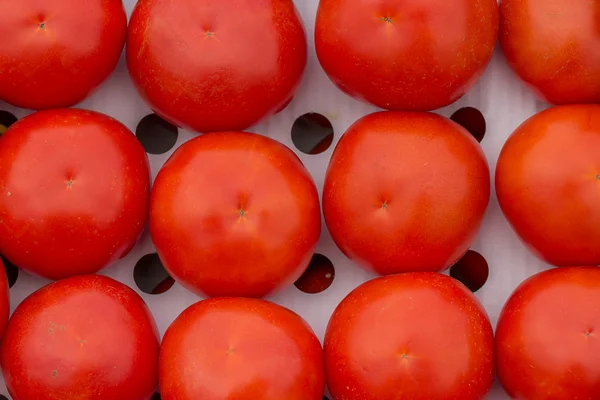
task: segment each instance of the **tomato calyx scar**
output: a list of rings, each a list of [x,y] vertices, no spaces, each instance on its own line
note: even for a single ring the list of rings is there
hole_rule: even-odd
[[[385,22],[389,24],[393,24],[394,21],[393,20],[391,17],[381,17],[380,20]]]

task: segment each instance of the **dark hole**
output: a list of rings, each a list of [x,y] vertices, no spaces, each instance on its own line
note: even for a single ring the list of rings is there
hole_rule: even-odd
[[[161,395],[159,393],[155,393],[151,399],[152,400],[161,400]]]
[[[321,293],[330,287],[335,277],[335,270],[333,264],[326,256],[316,253],[312,258],[308,267],[304,274],[295,282],[295,286],[304,293],[313,294]]]
[[[134,280],[139,289],[148,294],[162,294],[169,290],[173,286],[174,281],[164,268],[156,252],[144,256],[137,262],[134,268]]]
[[[475,108],[471,107],[466,107],[458,110],[451,116],[452,120],[461,125],[470,132],[475,139],[479,142],[483,141],[486,131],[486,123],[485,119],[483,115],[480,111]]]
[[[323,115],[316,113],[307,113],[297,118],[293,125],[291,134],[293,142],[297,149],[307,154],[319,154],[327,150],[333,142],[334,136],[334,131],[331,122]]]
[[[326,396],[323,396],[323,399],[321,400],[328,400],[330,399]]]
[[[19,269],[17,267],[4,257],[1,257],[6,273],[8,279],[9,287],[12,288],[16,282],[18,278],[19,273]]]
[[[0,110],[0,135],[4,134],[9,127],[17,121],[17,119],[14,115],[9,112],[2,110]]]
[[[450,269],[450,276],[460,281],[473,292],[477,291],[482,287],[483,287],[487,280],[489,275],[489,268],[487,262],[483,256],[477,252],[470,250]]]
[[[178,128],[155,114],[150,114],[142,119],[137,126],[136,131],[136,135],[146,151],[151,154],[163,154],[173,148],[177,141],[178,135]]]

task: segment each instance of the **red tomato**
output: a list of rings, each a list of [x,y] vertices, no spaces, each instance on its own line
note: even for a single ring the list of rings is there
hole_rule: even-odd
[[[127,61],[130,73],[135,85],[153,110],[172,123],[200,132],[242,130],[277,112],[291,100],[302,77],[307,59],[307,44],[303,25],[292,0],[236,0],[199,2],[195,0],[139,0],[131,18],[127,49]]]
[[[155,181],[151,202],[150,225],[152,237],[162,261],[171,275],[190,290],[212,296],[230,296],[261,297],[293,283],[307,268],[319,238],[321,226],[320,208],[317,190],[312,179],[296,155],[284,145],[269,138],[250,133],[238,132],[209,133],[194,139],[180,147],[162,168]]]
[[[121,0],[0,0],[0,13],[2,20],[0,29],[0,99],[19,107],[41,109],[68,107],[80,102],[107,78],[116,66],[125,43],[127,28],[127,17]]]
[[[339,88],[350,95],[382,108],[405,110],[432,110],[451,104],[464,95],[481,76],[491,59],[497,38],[498,26],[498,7],[495,0],[320,0],[316,21],[315,42],[318,58],[324,70]]]
[[[600,392],[600,342],[597,337],[600,327],[600,314],[597,309],[600,302],[600,270],[596,267],[573,267],[548,270],[533,276],[520,285],[507,302],[500,316],[496,332],[497,373],[500,380],[509,394],[515,399],[532,400],[550,399],[554,400],[597,399]]]
[[[150,191],[150,176],[148,160],[143,147],[126,127],[110,117],[90,111],[71,109],[62,109],[37,112],[17,122],[8,129],[0,141],[0,252],[16,265],[32,273],[51,279],[58,279],[79,274],[93,273],[124,256],[135,244],[147,219]]]
[[[9,319],[10,309],[10,298],[8,278],[7,277],[3,262],[0,259],[0,339],[1,339],[6,328]]]
[[[141,297],[128,287],[107,277],[90,275],[70,278],[50,284],[33,293],[18,306],[11,319],[0,348],[0,362],[9,393],[14,400],[104,400],[149,400],[157,387],[158,375],[159,337],[154,320]]]
[[[166,332],[161,347],[159,368],[161,396],[163,400],[322,400],[325,383],[321,344],[305,321],[298,315],[280,306],[263,300],[238,298],[220,298],[202,301],[191,306],[180,315]]]
[[[600,170],[600,105],[578,105],[556,107],[537,114],[521,125],[507,141],[499,157],[496,172],[496,190],[500,206],[506,217],[516,232],[535,254],[547,262],[557,266],[600,265],[600,209],[598,209]]]
[[[334,152],[326,175],[323,194],[323,208],[326,222],[333,239],[345,254],[362,265],[380,274],[387,274],[411,271],[441,271],[453,265],[468,249],[475,237],[484,215],[490,197],[490,178],[486,159],[478,143],[467,131],[454,122],[434,114],[424,113],[382,112],[369,115],[359,120],[343,135]]]
[[[324,346],[327,383],[334,400],[478,400],[483,398],[491,387],[494,372],[492,327],[484,309],[466,287],[452,278],[436,273],[408,273],[373,280],[360,286],[348,295],[336,309],[328,325]]]
[[[523,80],[535,90],[539,97],[555,104],[600,102],[600,24],[600,3],[595,1],[547,0],[500,0],[500,43],[509,64]]]

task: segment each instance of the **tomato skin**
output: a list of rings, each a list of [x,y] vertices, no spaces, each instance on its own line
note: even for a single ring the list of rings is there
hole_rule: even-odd
[[[39,110],[53,108],[69,107],[82,101],[109,76],[116,66],[125,43],[127,28],[127,18],[122,0],[2,0],[0,4],[2,19],[0,31],[0,98],[14,106]]]
[[[9,285],[7,275],[5,270],[4,263],[0,259],[0,339],[2,339],[5,330],[9,319],[10,309],[10,300]]]
[[[181,146],[161,169],[155,181],[151,199],[150,226],[151,235],[162,262],[173,278],[195,293],[219,296],[261,297],[292,284],[306,270],[320,236],[321,222],[318,193],[312,178],[296,155],[282,144],[264,136],[242,132],[222,132],[202,135]]]
[[[600,265],[600,212],[597,207],[600,170],[600,120],[600,105],[574,105],[555,107],[535,115],[518,127],[505,144],[498,161],[496,172],[496,191],[501,209],[517,234],[538,257],[555,266]]]
[[[139,0],[130,20],[127,50],[127,61],[131,77],[139,92],[154,111],[173,124],[201,132],[243,130],[285,107],[295,93],[304,71],[307,59],[307,45],[304,27],[292,0],[236,0],[205,2],[199,5],[197,0]]]
[[[585,103],[593,103],[600,102],[600,42],[600,4],[592,1],[546,0],[501,0],[500,5],[500,43],[508,63],[511,67],[536,93],[540,98],[554,104]]]
[[[341,90],[354,97],[385,109],[425,111],[441,108],[454,102],[464,95],[481,76],[491,59],[497,38],[499,16],[496,0],[421,0],[320,0],[316,21],[315,34],[316,51],[321,65],[329,77]]]
[[[183,312],[167,330],[162,343],[160,355],[160,385],[162,400],[319,400],[323,398],[325,383],[322,348],[320,342],[303,319],[291,311],[275,304],[263,300],[242,298],[220,298],[201,301],[193,305]]]
[[[135,244],[147,221],[150,193],[150,175],[148,159],[142,146],[132,133],[121,123],[105,115],[90,111],[73,109],[60,109],[37,112],[17,122],[8,129],[0,140],[0,252],[15,265],[31,273],[50,279],[59,279],[73,275],[93,273],[124,256]]]
[[[323,211],[328,228],[338,247],[349,257],[364,267],[381,274],[415,271],[440,271],[450,267],[466,252],[474,239],[483,218],[490,197],[490,177],[486,159],[479,145],[466,130],[453,122],[436,114],[407,112],[380,112],[363,117],[350,127],[340,140],[332,156],[326,176],[323,192]]]
[[[126,400],[149,400],[156,389],[158,380],[159,334],[152,316],[140,296],[128,287],[108,277],[91,275],[70,278],[50,284],[33,293],[18,306],[11,319],[0,348],[0,362],[8,390],[14,400],[99,400],[103,399]]]
[[[324,347],[327,383],[334,400],[478,400],[484,397],[491,387],[493,379],[493,331],[485,310],[469,290],[454,279],[437,273],[422,272],[401,274],[375,279],[360,286],[348,295],[334,311],[326,331]]]
[[[600,390],[600,366],[598,362],[600,346],[597,335],[600,325],[598,306],[600,299],[600,270],[596,267],[572,267],[553,269],[536,274],[522,283],[511,296],[501,312],[496,331],[497,374],[509,395],[516,399],[538,400],[547,399],[560,400],[583,399],[596,399]]]

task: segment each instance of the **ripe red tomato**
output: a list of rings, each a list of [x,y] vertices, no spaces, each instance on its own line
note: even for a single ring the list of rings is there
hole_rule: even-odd
[[[316,21],[315,42],[318,58],[324,70],[339,88],[350,95],[385,109],[408,110],[432,110],[451,104],[464,95],[482,75],[492,56],[498,33],[498,6],[496,0],[427,0],[413,1],[385,0],[320,0]]]
[[[159,335],[153,318],[141,297],[128,287],[107,277],[89,275],[70,278],[50,284],[33,293],[19,305],[12,316],[0,348],[0,362],[9,393],[14,400],[99,400],[103,399],[120,400],[149,400],[156,389],[158,380]]]
[[[283,400],[319,400],[323,398],[325,383],[321,344],[305,321],[298,315],[280,306],[263,300],[238,298],[221,298],[202,301],[193,305],[183,312],[168,329],[162,342],[159,367],[161,398],[165,400]]]
[[[57,279],[80,274],[93,273],[124,256],[135,244],[147,220],[150,192],[150,176],[148,160],[143,148],[132,133],[120,123],[105,115],[89,111],[73,109],[60,109],[37,112],[17,122],[8,129],[0,141],[0,252],[16,265],[32,273],[51,279]]]
[[[497,371],[499,379],[512,398],[532,400],[550,399],[554,400],[597,399],[600,392],[600,342],[598,336],[600,325],[600,314],[597,309],[600,302],[600,270],[596,267],[573,267],[554,269],[537,274],[522,283],[512,295],[501,313],[496,332]]]
[[[296,155],[282,144],[264,136],[241,132],[209,133],[194,139],[180,147],[162,168],[155,181],[152,195],[150,217],[150,230],[159,255],[169,273],[190,290],[212,296],[230,296],[261,297],[293,283],[306,270],[320,236],[321,222],[318,194],[313,180]]]
[[[500,43],[509,65],[543,99],[555,104],[600,102],[600,25],[600,3],[595,1],[547,0],[502,0],[500,4]]]
[[[2,20],[0,29],[0,99],[19,107],[41,109],[68,107],[80,102],[107,78],[116,66],[125,43],[127,28],[127,17],[121,0],[6,0],[0,2],[0,13]]]
[[[494,373],[493,346],[494,341],[492,327],[484,309],[473,295],[464,285],[450,277],[435,273],[407,273],[372,280],[360,286],[348,295],[335,310],[327,328],[324,346],[327,383],[334,400],[481,400],[491,388]]]
[[[496,172],[496,190],[500,206],[506,217],[516,232],[535,254],[547,262],[557,266],[600,265],[600,211],[598,207],[598,193],[600,182],[600,105],[575,105],[556,107],[537,114],[521,125],[507,141],[499,157]]]
[[[334,152],[325,179],[323,194],[323,208],[326,222],[333,239],[345,254],[360,264],[381,274],[415,271],[441,271],[453,265],[468,250],[481,224],[490,197],[490,178],[486,159],[478,143],[466,130],[446,118],[430,113],[381,112],[369,115],[359,120],[343,135]]]
[[[0,339],[1,339],[6,328],[9,319],[10,309],[10,300],[9,285],[7,275],[3,263],[0,259]]]
[[[127,62],[133,82],[154,111],[174,124],[202,132],[233,130],[242,130],[277,112],[291,100],[302,77],[307,59],[307,44],[303,25],[292,0],[236,0],[203,2],[199,4],[197,0],[139,0],[130,21],[127,50]]]

